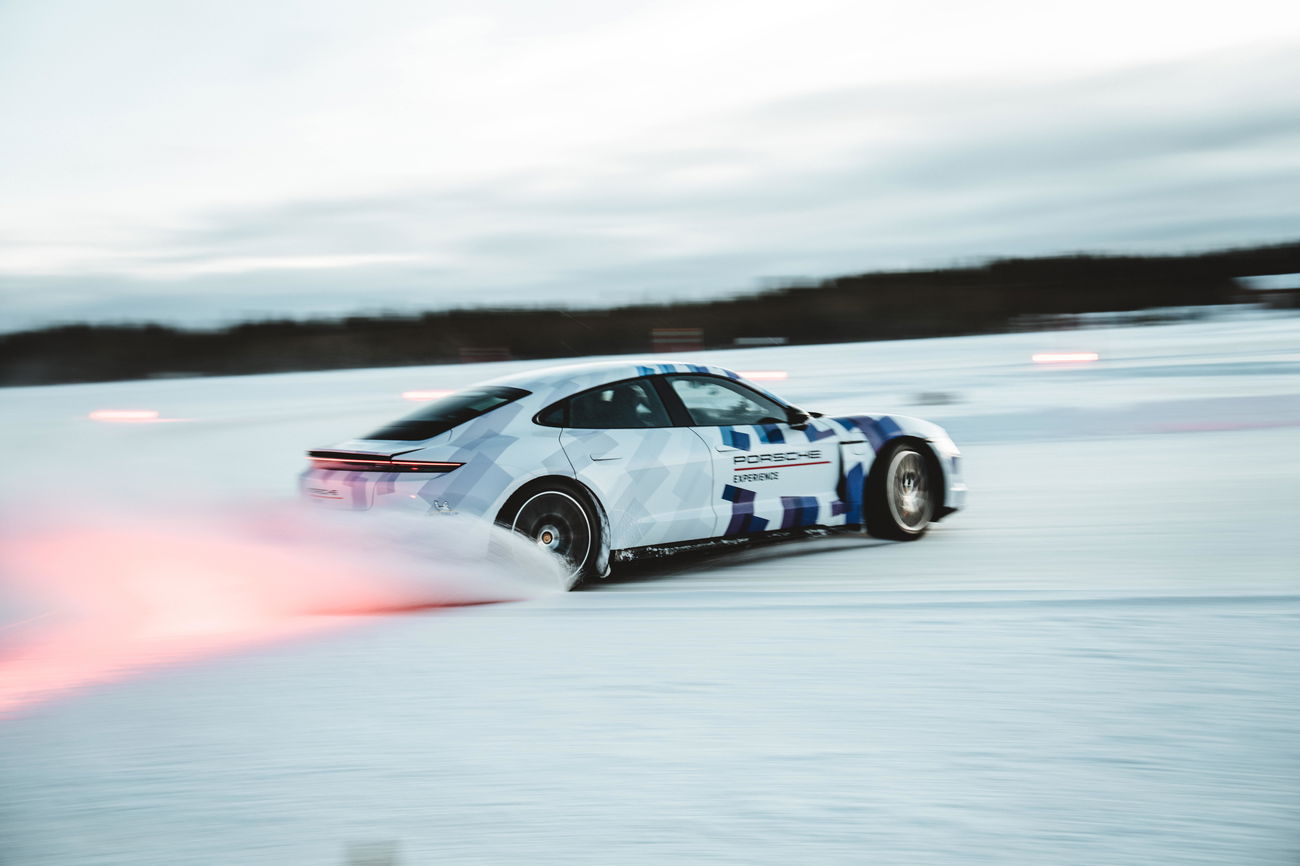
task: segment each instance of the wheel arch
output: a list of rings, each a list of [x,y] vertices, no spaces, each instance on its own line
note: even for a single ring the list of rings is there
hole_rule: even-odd
[[[901,445],[919,446],[918,450],[926,459],[928,466],[937,481],[937,495],[935,505],[935,513],[939,515],[946,506],[948,479],[942,463],[931,442],[923,437],[910,434],[902,434],[886,440],[875,454],[866,479],[867,485],[878,481],[881,472],[886,471],[887,466],[881,458],[887,455]]]
[[[494,518],[495,525],[508,527],[519,508],[529,497],[542,490],[557,490],[579,495],[591,509],[593,518],[598,522],[600,539],[595,566],[596,575],[606,577],[610,570],[611,550],[610,522],[604,506],[598,495],[586,485],[574,478],[561,475],[545,475],[525,481],[509,493]]]

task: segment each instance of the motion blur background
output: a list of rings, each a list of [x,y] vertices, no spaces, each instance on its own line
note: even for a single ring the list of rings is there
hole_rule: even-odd
[[[1300,500],[1300,318],[1300,15],[1291,3],[1244,0],[1224,9],[1185,3],[596,3],[7,1],[0,8],[0,446],[0,864],[300,863],[1295,863],[1300,856]],[[370,430],[436,394],[554,358],[663,353],[771,374],[771,388],[814,411],[897,411],[940,420],[964,449],[972,502],[917,545],[837,537],[645,565],[580,594],[559,593],[555,571],[527,545],[486,564],[466,551],[464,533],[421,523],[321,522],[293,504],[303,450]]]
[[[243,2],[9,2],[0,7],[0,184],[6,201],[0,220],[0,289],[9,330],[60,322],[148,321],[208,325],[252,318],[505,304],[601,304],[698,300],[790,281],[1040,254],[1184,252],[1295,241],[1300,213],[1300,26],[1292,3],[1244,0],[1230,9],[1176,2],[920,3],[560,2]]]

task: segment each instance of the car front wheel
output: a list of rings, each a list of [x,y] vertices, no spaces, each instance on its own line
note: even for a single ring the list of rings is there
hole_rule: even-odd
[[[915,540],[925,533],[935,513],[935,485],[939,482],[930,458],[918,445],[903,443],[895,446],[879,456],[868,478],[866,494],[867,512],[867,529],[870,534],[879,538],[895,540]]]

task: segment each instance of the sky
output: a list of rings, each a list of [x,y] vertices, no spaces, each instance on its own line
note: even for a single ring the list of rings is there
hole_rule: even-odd
[[[77,321],[160,321],[203,327],[244,319],[508,304],[581,306],[731,295],[796,279],[1072,251],[1171,252],[1300,239],[1300,3],[1262,0],[1232,2],[936,0],[844,2],[513,0],[466,2],[286,0],[0,0],[0,331]]]

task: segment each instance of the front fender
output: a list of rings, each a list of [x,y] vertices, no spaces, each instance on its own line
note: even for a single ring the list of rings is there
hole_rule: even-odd
[[[964,507],[966,486],[961,474],[960,452],[942,427],[934,422],[910,416],[882,415],[843,416],[830,419],[845,429],[847,437],[861,436],[871,446],[868,454],[865,449],[859,456],[846,451],[843,467],[843,477],[846,488],[860,483],[868,477],[876,457],[893,442],[902,439],[918,440],[928,448],[941,475],[941,513],[946,514]]]

